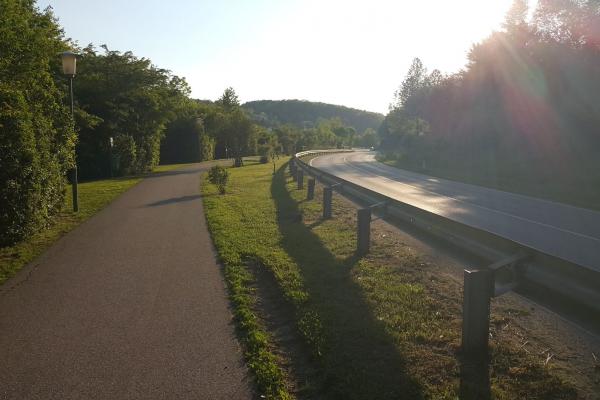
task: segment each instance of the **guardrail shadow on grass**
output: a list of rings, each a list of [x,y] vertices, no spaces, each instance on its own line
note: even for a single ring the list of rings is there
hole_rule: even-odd
[[[393,343],[393,339],[386,333],[383,324],[376,319],[367,303],[359,286],[351,280],[350,269],[358,263],[358,258],[354,256],[342,261],[338,260],[324,245],[317,235],[298,218],[300,211],[298,204],[290,195],[286,187],[285,165],[275,173],[271,186],[271,193],[276,206],[279,230],[282,236],[282,245],[288,254],[299,266],[312,305],[319,313],[323,327],[325,348],[322,360],[324,373],[321,390],[327,397],[359,399],[423,399],[423,387],[407,371],[406,360]]]

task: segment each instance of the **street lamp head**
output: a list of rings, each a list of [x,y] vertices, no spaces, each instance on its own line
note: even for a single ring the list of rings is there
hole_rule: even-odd
[[[67,76],[74,77],[76,74],[76,62],[80,55],[71,51],[67,51],[60,54],[62,62],[62,66],[63,74]]]

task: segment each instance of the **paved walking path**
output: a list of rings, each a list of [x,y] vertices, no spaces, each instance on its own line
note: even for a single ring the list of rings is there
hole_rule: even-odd
[[[181,170],[150,176],[125,193],[105,209],[61,239],[41,257],[0,287],[0,399],[252,399],[248,373],[235,337],[224,284],[205,223],[199,191],[199,173],[205,166],[197,164]]]

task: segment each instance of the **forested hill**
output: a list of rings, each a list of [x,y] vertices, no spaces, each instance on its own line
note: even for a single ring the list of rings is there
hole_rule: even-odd
[[[359,133],[369,128],[377,130],[384,118],[382,114],[360,110],[338,105],[300,100],[261,100],[248,102],[243,105],[253,116],[255,120],[267,126],[272,126],[289,123],[301,126],[306,124],[313,125],[320,119],[329,119],[337,117],[346,125],[354,127]]]

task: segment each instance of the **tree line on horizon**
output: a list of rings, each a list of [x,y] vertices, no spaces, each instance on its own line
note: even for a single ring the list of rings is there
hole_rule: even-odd
[[[255,120],[268,127],[274,127],[284,124],[291,124],[302,127],[314,127],[319,119],[326,119],[339,118],[343,125],[352,127],[359,133],[372,129],[376,130],[380,126],[385,116],[381,114],[339,105],[304,100],[290,99],[288,100],[257,100],[244,103],[243,107],[248,110]]]
[[[539,0],[534,10],[530,10],[526,0],[516,0],[507,14],[502,29],[471,48],[466,68],[458,73],[446,76],[437,70],[429,72],[417,57],[396,94],[390,110],[378,131],[381,142],[382,159],[398,166],[495,187],[524,190],[536,185],[550,197],[564,199],[570,194],[586,204],[599,204],[600,160],[598,156],[600,145],[600,3],[596,0]]]
[[[290,155],[300,151],[319,147],[330,148],[361,146],[371,147],[376,145],[378,140],[376,132],[378,125],[369,120],[361,123],[370,127],[361,132],[341,118],[348,112],[357,114],[359,119],[368,113],[348,108],[320,103],[307,102],[311,110],[311,114],[302,114],[302,124],[288,119],[279,120],[274,113],[262,111],[257,112],[253,102],[241,104],[234,89],[227,88],[220,99],[214,101],[194,100],[196,112],[186,120],[180,120],[168,126],[161,148],[161,162],[169,163],[207,160],[212,155],[217,158],[223,158],[237,154],[241,156],[250,155],[259,155],[264,162],[278,155]],[[224,109],[235,115],[236,127],[229,128],[222,115]],[[236,151],[236,136],[233,132],[247,132],[240,143],[245,144]],[[275,108],[290,101],[267,101]],[[329,113],[330,108],[341,110],[339,114]]]

